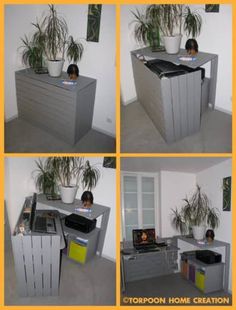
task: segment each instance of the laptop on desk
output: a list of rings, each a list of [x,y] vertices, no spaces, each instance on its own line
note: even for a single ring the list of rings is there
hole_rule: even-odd
[[[57,233],[55,219],[52,211],[44,211],[39,213],[36,211],[37,199],[37,195],[38,194],[34,193],[32,198],[31,205],[31,210],[30,225],[30,229],[32,232],[36,232],[48,234],[55,234]]]
[[[158,246],[156,242],[156,238],[155,229],[153,228],[149,229],[135,229],[132,231],[133,237],[133,244],[134,248],[138,251],[149,251],[154,250],[158,248]]]

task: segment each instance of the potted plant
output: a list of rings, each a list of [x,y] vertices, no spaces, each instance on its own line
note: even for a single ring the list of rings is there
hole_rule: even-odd
[[[182,234],[188,233],[192,230],[193,235],[196,240],[201,240],[205,237],[206,225],[212,229],[217,228],[219,224],[219,220],[218,209],[214,208],[215,207],[210,207],[210,202],[206,194],[202,192],[200,186],[197,184],[197,188],[193,195],[189,199],[185,197],[184,201],[185,203],[183,207],[178,212],[177,208],[174,210],[172,210],[172,225]]]
[[[37,169],[34,172],[34,174],[37,173],[35,177],[36,188],[41,192],[47,196],[49,195],[49,196],[53,198],[59,196],[57,195],[58,189],[56,179],[56,177],[54,171],[48,167],[47,163],[42,161],[40,158],[37,162],[36,160]]]
[[[147,41],[147,34],[153,29],[161,34],[163,38],[165,47],[167,53],[172,54],[178,53],[180,46],[182,35],[182,30],[184,30],[187,36],[191,36],[194,38],[200,34],[202,23],[202,19],[200,15],[195,11],[192,12],[189,6],[184,5],[180,4],[154,4],[147,6],[146,13],[142,15],[137,9],[136,13],[132,12],[136,19],[134,22],[136,22],[135,31],[135,37],[139,42],[142,41],[145,45]]]
[[[160,34],[158,22],[156,18],[156,16],[150,16],[147,9],[145,14],[140,13],[136,8],[136,11],[131,11],[131,12],[135,18],[131,23],[135,23],[134,30],[134,34],[135,38],[139,43],[143,44],[147,44],[151,47],[152,51],[155,51],[160,49]]]
[[[41,23],[38,22],[34,25],[36,29],[31,39],[25,36],[28,39],[23,39],[24,47],[25,48],[22,55],[22,60],[25,65],[26,63],[32,67],[32,63],[27,55],[31,55],[32,50],[40,50],[40,59],[46,58],[48,67],[49,75],[53,77],[57,77],[61,75],[62,70],[65,58],[66,55],[69,61],[70,62],[77,63],[82,57],[84,48],[81,42],[75,40],[68,32],[68,27],[66,21],[63,17],[58,15],[54,5],[49,5],[49,11]]]
[[[82,184],[83,188],[87,188],[89,190],[93,189],[96,186],[100,176],[99,170],[95,167],[91,166],[88,160],[84,162],[84,159],[79,157],[50,157],[46,160],[48,168],[49,166],[50,170],[54,172],[56,179],[60,189],[61,198],[64,203],[73,203],[80,183]]]

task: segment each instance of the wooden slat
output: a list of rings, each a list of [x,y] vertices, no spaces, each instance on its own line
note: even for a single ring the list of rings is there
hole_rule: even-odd
[[[188,135],[188,127],[189,129],[188,122],[188,118],[187,114],[188,109],[187,94],[187,83],[186,78],[187,80],[187,75],[181,75],[178,80],[179,88],[182,90],[179,92],[180,102],[179,100],[180,104],[181,124],[181,133],[182,137],[184,137]]]
[[[174,77],[170,78],[170,84],[171,88],[170,88],[172,99],[172,104],[173,118],[174,130],[175,140],[178,140],[182,138],[181,129],[181,123],[180,104],[180,93],[178,79],[179,81],[179,76]]]
[[[23,244],[23,250],[25,259],[26,277],[27,286],[28,296],[35,296],[35,287],[34,278],[33,263],[33,259],[32,246],[31,242],[32,242],[31,236],[25,236],[22,238]]]
[[[16,275],[17,279],[17,286],[19,294],[21,297],[27,296],[27,290],[26,277],[25,270],[24,255],[22,241],[23,237],[19,236],[12,236],[11,241],[12,239],[12,246],[14,259]]]
[[[58,87],[38,80],[33,79],[30,77],[23,75],[18,75],[16,73],[16,79],[18,79],[18,76],[20,80],[25,82],[29,84],[28,85],[29,88],[35,86],[43,89],[46,91],[52,92],[56,92],[58,95],[65,96],[71,98],[75,98],[75,92],[67,90],[63,88]]]
[[[51,262],[52,269],[51,278],[51,291],[52,295],[58,295],[59,282],[60,258],[60,236],[52,236],[51,255],[52,264]]]
[[[34,268],[35,286],[35,292],[36,296],[42,296],[43,294],[43,288],[42,275],[43,271],[42,264],[42,252],[41,245],[42,243],[41,236],[32,236],[33,246],[33,252]]]
[[[42,251],[43,265],[42,263],[43,269],[43,295],[46,296],[52,295],[51,294],[51,236],[42,236]]]
[[[194,132],[197,132],[200,128],[201,109],[201,72],[199,71],[197,71],[193,73],[193,114],[193,128]]]

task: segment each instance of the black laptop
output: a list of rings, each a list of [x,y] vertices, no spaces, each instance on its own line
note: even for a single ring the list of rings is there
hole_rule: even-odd
[[[38,215],[36,210],[37,200],[37,195],[38,194],[34,193],[32,198],[31,205],[31,209],[30,226],[30,230],[34,232],[44,233],[51,234],[57,234],[55,220],[52,216],[48,215],[48,212],[43,212],[39,214]]]
[[[153,228],[149,229],[136,229],[132,231],[133,235],[133,245],[136,250],[141,250],[145,251],[146,250],[148,251],[154,249],[154,250],[158,248],[158,246],[156,242],[156,238],[155,229]]]

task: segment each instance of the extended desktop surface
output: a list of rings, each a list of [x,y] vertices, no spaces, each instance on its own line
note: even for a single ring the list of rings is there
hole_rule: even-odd
[[[14,232],[11,238],[12,242],[13,251],[17,281],[18,291],[20,296],[43,296],[58,295],[59,289],[61,249],[68,258],[80,264],[84,264],[95,255],[99,254],[101,257],[110,212],[110,208],[103,206],[94,204],[90,212],[86,212],[75,211],[81,205],[81,201],[76,200],[74,205],[65,204],[60,201],[48,201],[44,195],[38,195],[37,214],[42,214],[49,213],[50,215],[55,214],[56,224],[56,234],[38,233],[30,231],[21,232],[19,229],[25,221],[23,218],[24,206]],[[63,218],[72,213],[78,213],[89,219],[94,219],[101,216],[101,222],[100,227],[97,227],[88,233],[84,233],[66,226]]]

